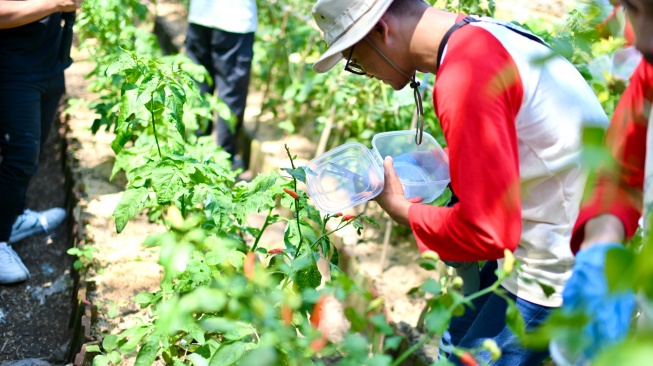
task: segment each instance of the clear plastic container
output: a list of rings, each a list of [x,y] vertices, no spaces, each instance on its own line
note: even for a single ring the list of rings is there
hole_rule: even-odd
[[[424,133],[422,145],[417,145],[414,140],[415,131],[394,131],[375,135],[372,141],[372,150],[359,143],[348,143],[331,150],[308,163],[307,184],[308,193],[320,211],[330,214],[340,212],[376,197],[383,190],[383,158],[387,156],[393,157],[395,170],[402,184],[406,198],[420,198],[423,203],[431,202],[443,193],[450,180],[447,156],[434,138],[429,133]]]

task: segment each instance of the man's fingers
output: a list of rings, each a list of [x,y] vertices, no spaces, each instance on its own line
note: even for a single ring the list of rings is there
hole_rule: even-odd
[[[393,161],[392,157],[388,156],[386,156],[383,162],[384,170],[384,175],[387,183],[388,179],[394,176],[396,176],[396,172],[394,170],[393,165]]]
[[[421,203],[422,201],[422,197],[413,197],[408,199],[408,201],[411,203]]]

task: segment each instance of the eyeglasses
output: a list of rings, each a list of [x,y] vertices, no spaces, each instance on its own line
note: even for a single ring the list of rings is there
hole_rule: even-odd
[[[355,44],[354,46],[352,46],[349,54],[347,60],[344,70],[345,70],[354,74],[359,75],[367,75],[366,71],[364,70],[362,66],[352,61],[351,60]]]

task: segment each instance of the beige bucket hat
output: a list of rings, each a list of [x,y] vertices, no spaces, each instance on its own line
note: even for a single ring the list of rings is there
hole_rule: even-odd
[[[313,16],[318,26],[322,31],[328,46],[327,50],[313,66],[313,70],[319,73],[327,72],[343,57],[342,52],[357,43],[369,33],[394,0],[318,0],[312,11]]]

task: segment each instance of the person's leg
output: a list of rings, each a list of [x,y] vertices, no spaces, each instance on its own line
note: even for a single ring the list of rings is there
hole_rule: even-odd
[[[493,339],[502,351],[502,356],[496,361],[492,361],[490,351],[479,352],[476,357],[485,364],[510,366],[527,365],[539,365],[548,355],[548,350],[532,350],[524,348],[518,338],[507,328],[505,315],[507,307],[505,299],[495,294],[491,294],[468,331],[458,344],[458,347],[472,349],[482,347],[483,342],[488,339]],[[543,323],[550,313],[551,308],[538,305],[519,298],[507,292],[507,296],[515,301],[516,306],[524,319],[527,329],[532,329]],[[450,355],[449,361],[460,364],[460,360],[454,355]]]
[[[226,151],[234,157],[237,151],[237,137],[242,127],[248,91],[253,51],[254,33],[241,34],[228,32],[216,29],[213,33],[212,46],[212,59],[216,72],[214,77],[218,91],[218,96],[230,109],[236,120],[235,126],[218,115],[216,122],[217,143]],[[249,161],[243,161],[243,168],[247,170]]]
[[[0,226],[0,243],[9,241],[13,223],[24,210],[25,197],[30,178],[36,173],[40,149],[42,116],[41,111],[41,96],[43,91],[42,86],[35,83],[14,82],[0,84],[0,139],[0,152],[2,159],[0,166]]]
[[[489,297],[488,294],[472,300],[473,307],[465,307],[465,312],[462,316],[456,317],[452,317],[448,330],[441,336],[440,345],[440,353],[445,357],[449,357],[454,346],[458,346],[461,340],[467,333],[483,308]],[[492,285],[497,279],[495,272],[497,265],[497,261],[487,261],[480,271],[480,289],[484,289]]]
[[[46,142],[53,123],[55,119],[57,110],[61,101],[61,99],[65,92],[65,77],[63,73],[53,77],[49,80],[47,87],[42,96],[41,103],[41,133],[40,146],[42,150]]]
[[[213,29],[197,24],[189,23],[185,41],[186,53],[189,58],[198,64],[204,66],[211,78],[214,78],[215,72],[211,57],[211,41]],[[196,132],[198,135],[211,135],[213,128],[213,121],[200,121],[200,130]],[[198,85],[201,92],[213,94],[215,90],[215,80],[211,81],[211,86],[206,80],[203,82],[199,82]]]

